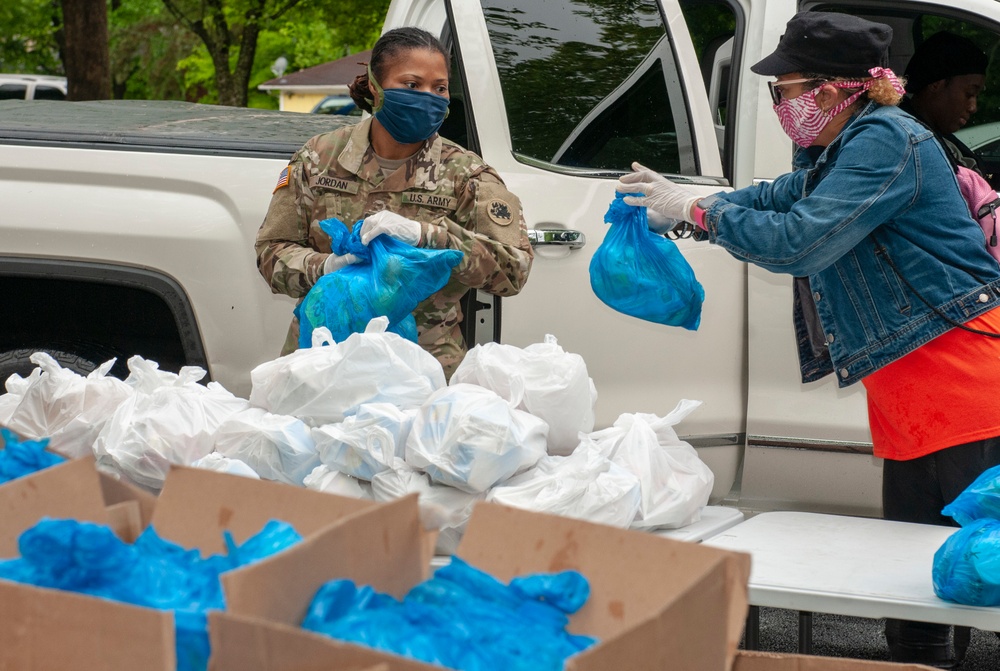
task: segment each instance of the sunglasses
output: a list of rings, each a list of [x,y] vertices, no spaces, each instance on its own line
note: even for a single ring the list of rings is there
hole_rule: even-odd
[[[821,79],[807,78],[799,78],[801,79],[796,79],[776,81],[768,81],[767,83],[770,95],[774,105],[778,105],[782,101],[781,87],[788,85],[812,82],[820,83],[826,81]]]

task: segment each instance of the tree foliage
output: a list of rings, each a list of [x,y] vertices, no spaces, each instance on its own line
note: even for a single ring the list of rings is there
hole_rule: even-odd
[[[288,73],[369,48],[379,36],[389,0],[108,0],[108,31],[112,94],[113,98],[170,99],[277,108],[277,98],[256,90],[257,85],[276,76],[270,66],[282,55],[288,60]],[[61,0],[0,0],[0,71],[17,73],[64,74]]]
[[[50,74],[63,75],[62,61],[56,35],[61,23],[61,13],[58,2],[54,3],[49,0],[3,0],[0,4],[0,26],[5,27],[0,33],[0,71],[14,73]]]
[[[177,64],[192,52],[198,44],[197,37],[177,24],[159,0],[114,0],[109,15],[109,27],[113,98],[140,99],[193,100],[196,96],[186,90],[184,77]]]

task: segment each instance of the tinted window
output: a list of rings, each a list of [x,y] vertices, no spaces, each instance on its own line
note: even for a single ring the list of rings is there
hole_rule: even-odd
[[[33,98],[37,100],[63,100],[67,97],[60,89],[53,87],[42,85],[36,85],[34,92]]]
[[[661,172],[697,174],[697,168],[686,107],[671,45],[656,0],[636,0],[626,3],[609,0],[571,0],[557,3],[534,0],[482,0],[505,101],[514,152],[552,164],[596,169],[627,170],[635,159]]]
[[[13,99],[25,99],[27,89],[26,85],[20,84],[0,84],[0,100]]]

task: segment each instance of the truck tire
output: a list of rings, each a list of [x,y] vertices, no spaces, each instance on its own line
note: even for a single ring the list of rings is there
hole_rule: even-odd
[[[46,352],[51,356],[63,367],[74,371],[82,375],[86,375],[98,367],[102,362],[94,361],[95,357],[86,356],[54,347],[48,347],[10,349],[0,353],[0,384],[5,383],[8,377],[15,373],[19,374],[23,377],[27,377],[36,366],[30,360],[31,354],[40,351]]]

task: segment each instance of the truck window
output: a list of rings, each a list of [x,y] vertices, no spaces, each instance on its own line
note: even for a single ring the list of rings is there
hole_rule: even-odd
[[[671,42],[656,0],[638,0],[628,3],[609,3],[598,0],[572,0],[556,3],[533,0],[481,0],[501,81],[514,153],[543,163],[589,169],[627,170],[635,159],[661,172],[694,175],[699,173],[681,80]]]
[[[0,100],[15,99],[26,99],[27,86],[23,84],[0,84]]]
[[[680,0],[680,4],[698,60],[713,116],[713,121],[726,177],[731,179],[732,169],[731,142],[727,136],[727,121],[731,113],[729,101],[737,98],[733,77],[737,30],[737,19],[736,8],[727,0]]]
[[[927,12],[924,5],[914,5],[909,11],[896,8],[892,10],[855,4],[836,5],[820,7],[825,11],[838,11],[847,12],[874,21],[886,23],[893,27],[893,42],[890,52],[890,65],[898,74],[903,74],[911,56],[918,45],[937,32],[946,31],[960,35],[970,40],[987,55],[986,85],[977,97],[977,110],[954,135],[976,154],[987,178],[995,188],[1000,188],[1000,61],[995,56],[996,46],[1000,40],[1000,26],[963,11],[957,6],[953,9],[937,7],[935,13]]]
[[[61,90],[57,88],[43,85],[36,85],[33,98],[36,100],[63,100],[66,98],[66,94]]]

